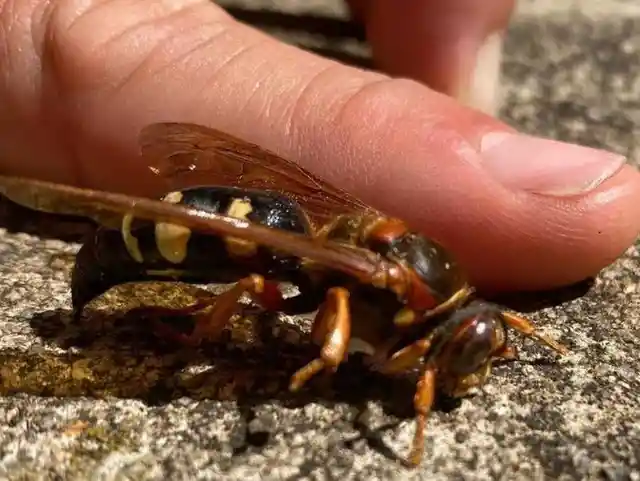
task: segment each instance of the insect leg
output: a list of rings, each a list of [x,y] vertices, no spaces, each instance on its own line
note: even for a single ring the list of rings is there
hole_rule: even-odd
[[[159,336],[176,341],[183,344],[196,346],[203,340],[215,341],[218,337],[232,316],[237,313],[241,305],[238,301],[244,293],[248,293],[252,300],[264,308],[270,310],[278,310],[284,301],[277,285],[266,281],[260,275],[252,275],[237,282],[232,288],[217,296],[210,296],[184,308],[146,307],[142,309],[144,314],[156,319],[155,330]],[[176,317],[195,315],[195,323],[193,331],[189,334],[178,331],[159,318],[166,317]]]
[[[276,284],[268,282],[261,276],[254,274],[238,281],[233,287],[218,296],[210,310],[197,315],[196,323],[193,332],[190,336],[191,342],[196,343],[206,340],[215,341],[231,318],[241,307],[239,300],[246,292],[255,303],[268,310],[278,310],[283,300],[282,296]]]
[[[568,354],[569,350],[564,346],[556,341],[542,334],[538,333],[534,325],[529,320],[515,314],[504,311],[501,314],[506,324],[510,327],[520,332],[524,335],[533,338],[549,347],[553,350],[563,355]]]
[[[419,465],[421,461],[424,448],[424,433],[427,419],[431,410],[434,401],[436,388],[436,370],[435,366],[430,364],[425,369],[418,382],[416,393],[414,399],[414,408],[416,412],[416,428],[409,458],[409,462],[415,466]]]
[[[431,339],[429,336],[428,338],[420,339],[396,352],[380,366],[377,370],[384,374],[394,374],[403,372],[415,366],[423,357],[429,349],[431,345]]]
[[[298,390],[315,375],[325,369],[330,372],[335,372],[345,357],[349,342],[351,327],[351,323],[349,307],[349,291],[341,286],[328,290],[326,300],[319,310],[315,319],[311,335],[313,341],[322,345],[320,357],[315,359],[299,370],[291,377],[290,390],[294,392]]]

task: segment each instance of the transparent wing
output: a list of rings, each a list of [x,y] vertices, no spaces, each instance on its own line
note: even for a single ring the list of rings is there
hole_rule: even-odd
[[[377,211],[352,195],[318,178],[299,166],[259,147],[212,128],[186,123],[159,123],[147,126],[141,132],[139,141],[143,156],[150,162],[150,169],[167,182],[167,190],[176,190],[183,187],[204,184],[269,190],[278,192],[291,198],[307,211],[310,218],[317,223],[326,223],[338,214],[373,212]]]

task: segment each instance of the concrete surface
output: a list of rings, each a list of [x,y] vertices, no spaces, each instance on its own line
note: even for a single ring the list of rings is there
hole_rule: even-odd
[[[429,419],[424,464],[416,471],[406,471],[394,456],[406,454],[413,431],[410,384],[362,374],[357,366],[345,368],[331,388],[292,398],[282,394],[289,375],[306,357],[295,345],[299,336],[296,319],[288,327],[253,329],[249,318],[231,331],[233,344],[197,354],[154,342],[133,318],[107,312],[121,308],[128,298],[114,292],[80,329],[69,325],[68,269],[78,245],[54,239],[77,229],[77,225],[59,225],[37,215],[18,222],[19,214],[4,205],[0,235],[0,469],[0,479],[22,480],[299,479],[388,480],[392,479],[609,480],[640,480],[640,294],[639,290],[640,254],[637,246],[599,276],[585,296],[531,314],[536,323],[571,347],[574,354],[560,361],[538,346],[518,341],[523,361],[498,367],[483,392],[457,406],[441,406]],[[613,149],[638,161],[640,130],[640,15],[633,1],[523,2],[508,39],[505,61],[506,102],[502,117],[526,131]],[[321,50],[367,54],[358,41],[341,38],[349,29],[332,21],[312,19],[310,25],[323,28],[332,38],[295,32],[296,18],[266,14],[261,22],[279,35]],[[304,16],[314,11],[332,17],[332,2],[302,2],[281,0],[277,6]],[[159,294],[170,303],[190,294],[187,288]],[[364,405],[369,413],[361,424],[353,421]],[[588,15],[579,16],[566,5],[583,6]],[[224,5],[257,5],[261,2],[235,0]],[[100,335],[114,322],[113,336]]]

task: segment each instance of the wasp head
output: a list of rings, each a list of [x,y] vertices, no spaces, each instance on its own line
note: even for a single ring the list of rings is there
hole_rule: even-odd
[[[438,375],[444,392],[448,395],[455,397],[461,397],[483,384],[490,373],[492,360],[508,351],[507,338],[507,332],[501,312],[498,307],[487,303],[475,302],[456,312],[443,324],[439,334],[429,355],[429,360],[437,365]]]

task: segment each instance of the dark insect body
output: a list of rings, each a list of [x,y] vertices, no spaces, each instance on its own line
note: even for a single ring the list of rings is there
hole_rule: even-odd
[[[257,273],[277,281],[289,281],[296,278],[301,263],[298,257],[276,252],[271,249],[240,238],[211,236],[175,224],[150,221],[124,216],[120,229],[99,226],[90,242],[84,243],[76,259],[72,280],[72,301],[75,315],[79,317],[85,305],[114,286],[128,282],[155,280],[176,280],[195,283],[232,282]],[[229,187],[190,187],[168,193],[161,199],[166,202],[233,217],[268,227],[306,235],[311,234],[311,226],[305,213],[293,202],[280,194]]]
[[[0,177],[0,192],[21,205],[42,211],[90,217],[100,224],[95,236],[84,244],[77,257],[72,282],[72,297],[76,315],[93,298],[120,283],[156,279],[175,279],[185,282],[235,282],[234,286],[213,300],[208,298],[184,309],[155,308],[148,312],[159,317],[193,314],[196,326],[190,334],[180,333],[165,325],[162,333],[189,344],[216,340],[231,317],[240,309],[239,298],[245,293],[266,310],[296,313],[317,311],[311,333],[312,340],[321,347],[319,355],[292,375],[290,387],[295,392],[320,371],[335,372],[351,351],[360,351],[369,356],[370,367],[391,375],[418,368],[420,376],[414,401],[418,423],[410,460],[417,465],[422,456],[424,427],[438,387],[450,396],[463,396],[486,381],[494,358],[515,358],[515,351],[507,342],[507,328],[512,328],[549,346],[561,354],[566,348],[539,333],[528,320],[490,304],[470,300],[473,292],[461,267],[444,247],[407,227],[403,221],[389,217],[278,156],[222,132],[194,124],[166,123],[145,127],[141,135],[142,154],[149,160],[151,170],[167,183],[165,197],[154,200],[11,177]],[[277,285],[285,280],[300,288],[300,295],[284,299]]]

